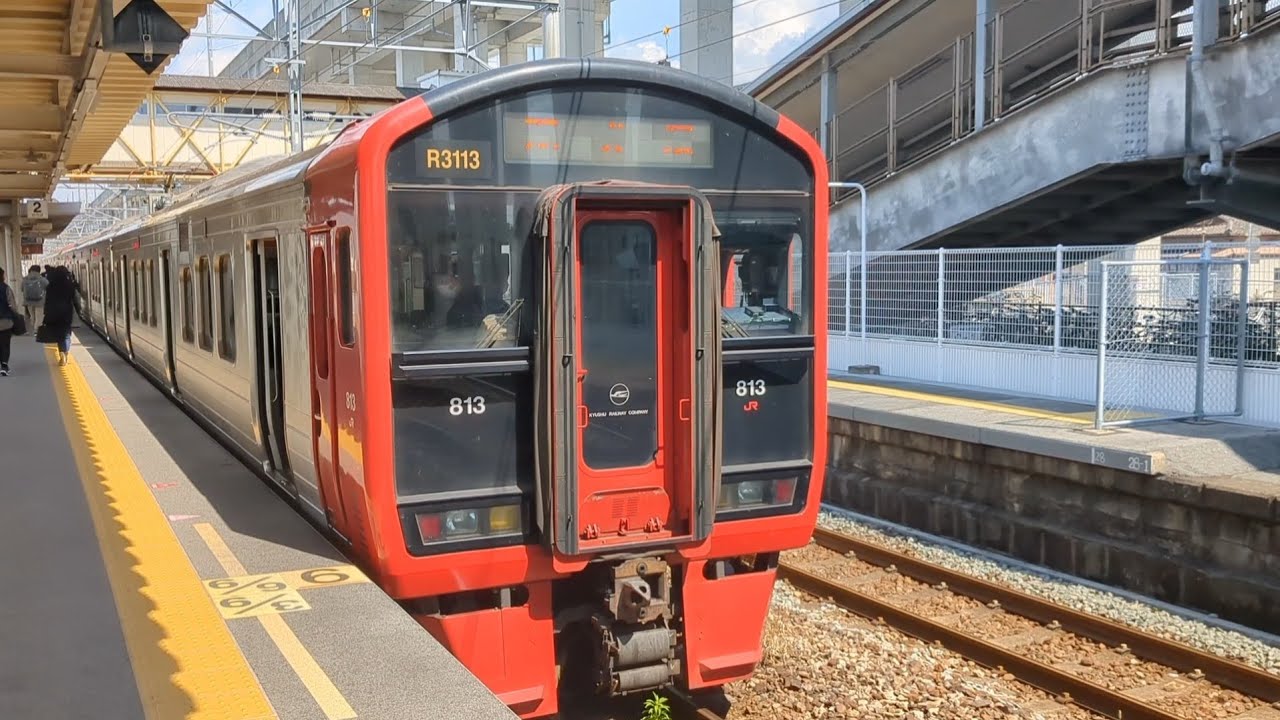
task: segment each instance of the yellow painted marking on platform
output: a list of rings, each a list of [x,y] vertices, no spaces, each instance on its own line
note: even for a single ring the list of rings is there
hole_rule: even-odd
[[[1009,404],[977,400],[954,396],[907,390],[875,384],[854,383],[845,381],[829,380],[828,385],[835,388],[929,402],[995,411],[1015,415],[1060,421],[1073,424],[1086,425],[1093,423],[1093,413],[1088,411],[1077,413],[1059,413]]]
[[[277,718],[261,687],[222,618],[202,590],[201,581],[166,518],[98,401],[74,357],[67,366],[58,367],[49,351],[48,360],[65,426],[80,474],[146,718],[150,720],[233,718],[237,720]]]
[[[281,572],[274,574],[286,582],[292,587],[300,590],[343,585],[366,583],[370,582],[369,578],[353,565],[343,565],[341,566],[315,568],[304,570]]]
[[[229,619],[253,617],[263,615],[308,610],[312,607],[288,584],[279,575],[268,575],[230,577],[204,581],[205,588],[214,600],[223,617]]]
[[[355,711],[279,614],[257,615],[258,620],[329,720],[349,720],[357,717]],[[248,576],[247,571],[215,529],[209,523],[198,523],[193,526],[226,573],[233,577]]]

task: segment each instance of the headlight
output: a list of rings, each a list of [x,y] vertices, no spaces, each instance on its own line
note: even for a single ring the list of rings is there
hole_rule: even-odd
[[[518,503],[480,508],[468,508],[436,512],[414,512],[414,519],[422,544],[429,545],[436,543],[474,539],[482,539],[518,536],[522,533],[521,507]]]

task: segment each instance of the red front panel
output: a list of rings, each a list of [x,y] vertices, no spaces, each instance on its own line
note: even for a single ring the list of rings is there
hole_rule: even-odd
[[[540,717],[557,712],[557,682],[550,583],[529,584],[529,599],[527,605],[445,615],[416,615],[420,623],[502,701],[523,717]]]
[[[740,574],[713,580],[706,579],[703,574],[707,562],[695,561],[687,566],[682,593],[685,619],[688,685],[690,689],[714,687],[749,676],[761,659],[763,633],[776,574],[773,570]]]
[[[580,547],[584,550],[690,535],[689,502],[693,481],[689,471],[692,439],[689,406],[691,379],[689,335],[691,304],[683,210],[643,211],[610,209],[581,211],[575,215],[578,252],[574,267],[578,323],[574,331],[581,358],[576,389]]]

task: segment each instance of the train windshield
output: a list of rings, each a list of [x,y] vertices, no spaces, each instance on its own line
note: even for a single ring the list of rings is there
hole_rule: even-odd
[[[674,98],[635,91],[546,91],[500,100],[442,120],[393,149],[388,168],[392,333],[393,353],[523,346],[529,326],[523,319],[529,299],[522,266],[538,197],[544,188],[563,183],[614,180],[693,186],[710,198],[721,235],[721,263],[724,298],[723,326],[726,338],[812,333],[805,278],[812,277],[812,179],[800,158],[763,134]]]
[[[722,310],[721,327],[725,348],[770,339],[813,335],[814,211],[813,176],[799,152],[775,140],[773,129],[731,119],[670,91],[577,88],[541,90],[483,102],[438,120],[394,146],[387,165],[391,348],[399,363],[432,368],[395,383],[397,486],[402,498],[457,492],[518,492],[529,484],[531,432],[517,428],[517,419],[534,416],[529,371],[508,371],[501,363],[527,361],[541,307],[533,280],[543,252],[531,239],[538,201],[545,189],[563,184],[609,180],[692,187],[709,200],[719,235]],[[807,361],[786,379],[798,389],[807,386]],[[789,437],[779,441],[790,456],[796,443]]]

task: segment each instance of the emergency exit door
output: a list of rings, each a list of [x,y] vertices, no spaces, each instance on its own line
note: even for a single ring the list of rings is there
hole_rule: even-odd
[[[578,422],[578,465],[581,541],[585,544],[612,545],[689,534],[691,422],[691,282],[686,258],[687,244],[680,212],[661,211],[593,210],[575,214],[577,314],[578,381],[576,391]]]

